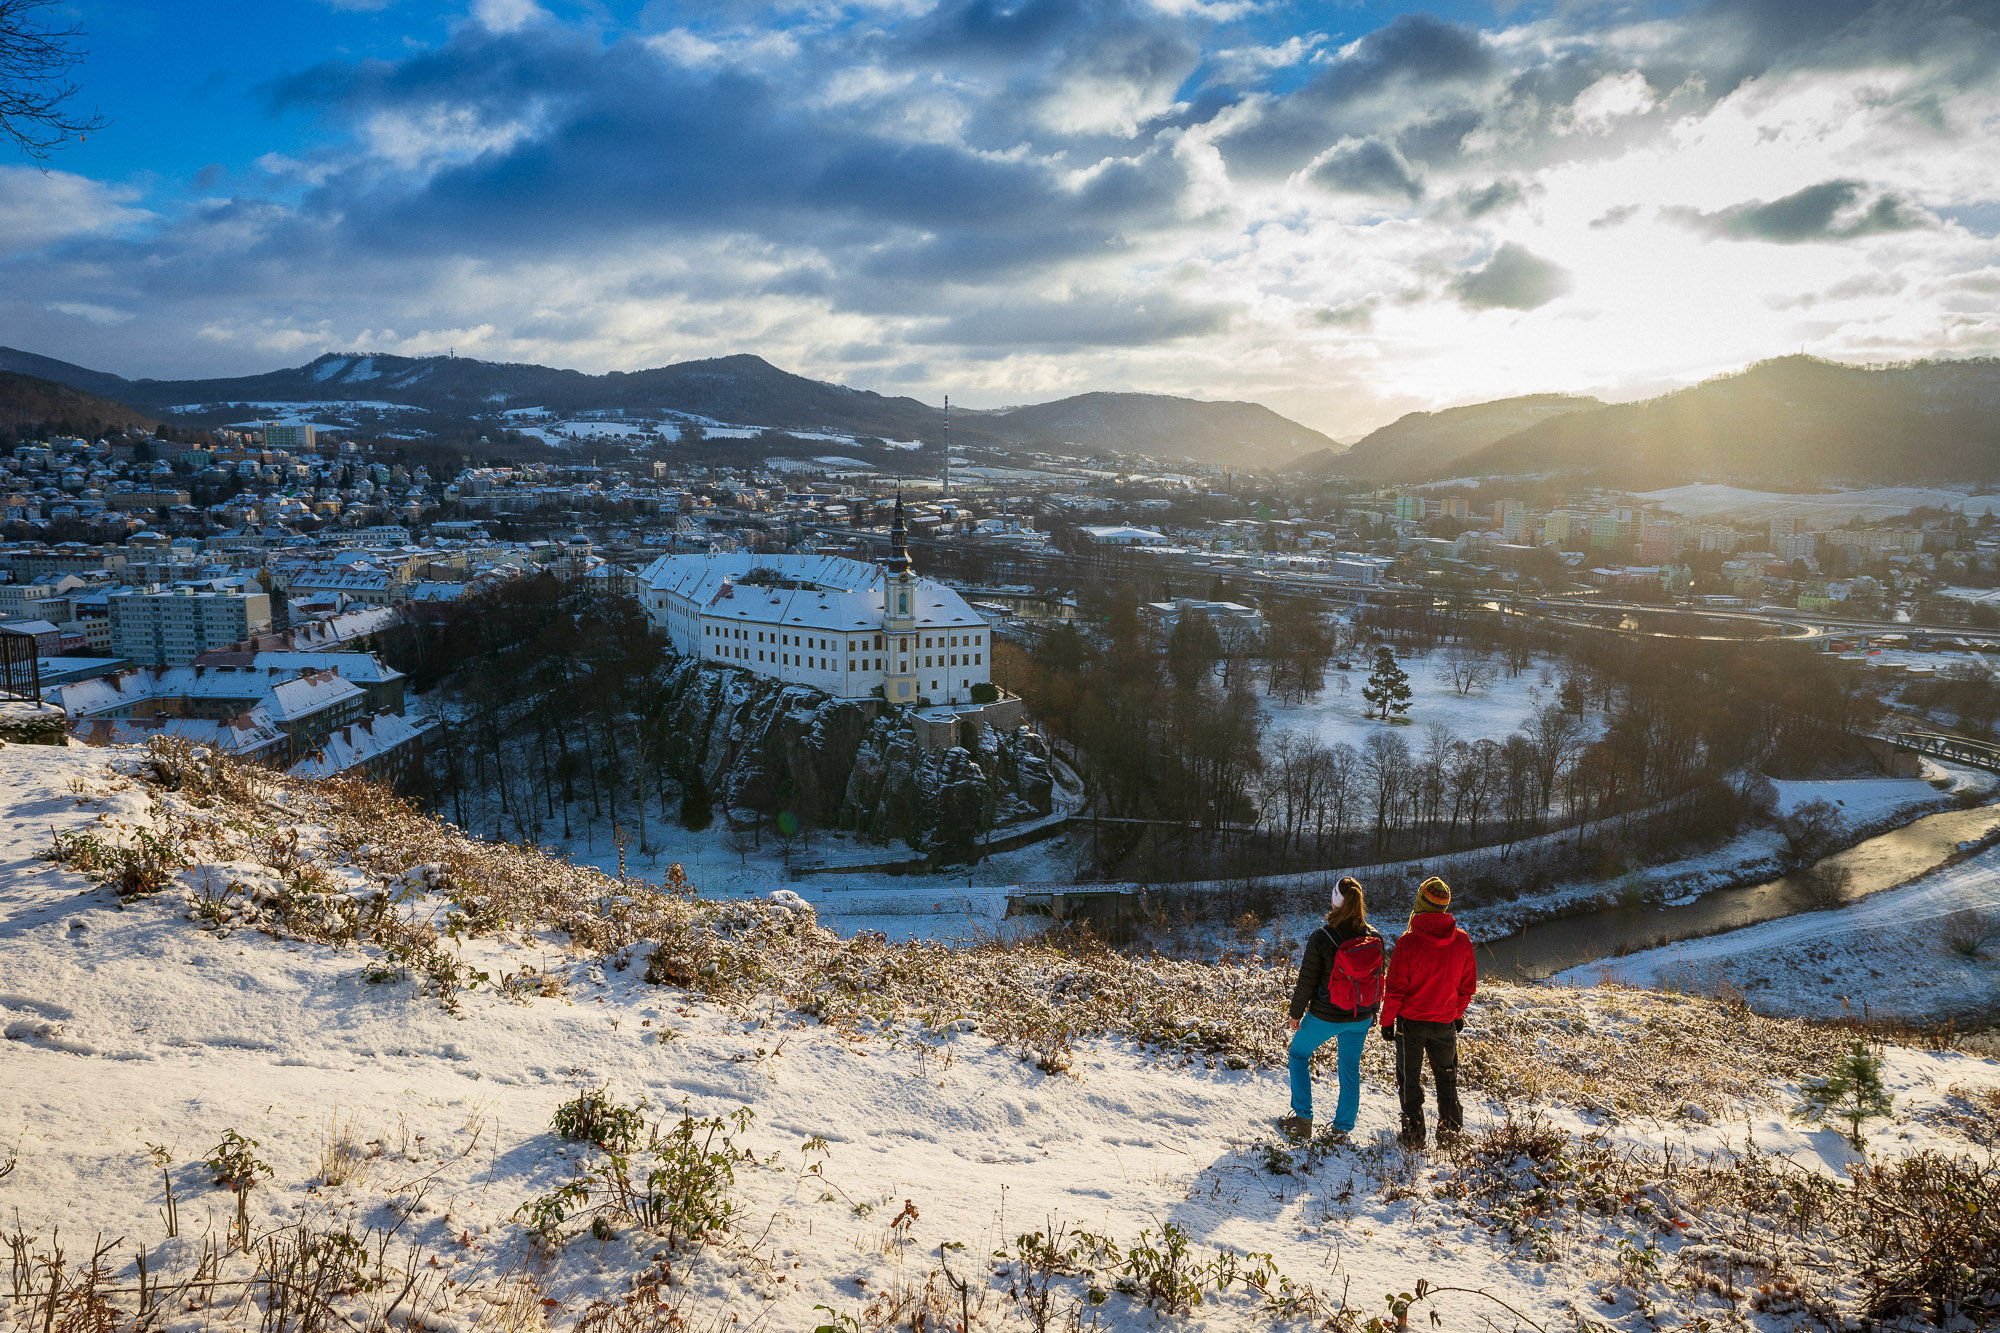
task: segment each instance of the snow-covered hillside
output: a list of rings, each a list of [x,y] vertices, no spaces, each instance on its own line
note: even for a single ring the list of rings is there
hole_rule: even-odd
[[[0,1226],[20,1255],[0,1307],[16,1328],[134,1328],[145,1283],[153,1328],[1056,1329],[1383,1327],[1398,1295],[1446,1328],[1791,1328],[1859,1314],[1883,1283],[1962,1297],[1994,1286],[1991,1157],[2000,1065],[1962,1053],[1885,1048],[1893,1114],[1863,1127],[1872,1174],[1837,1132],[1790,1115],[1799,1083],[1837,1055],[1843,1036],[1694,999],[1624,990],[1487,989],[1464,1039],[1469,1135],[1449,1151],[1398,1149],[1383,1045],[1370,1041],[1361,1121],[1352,1143],[1281,1147],[1268,1125],[1284,1108],[1284,965],[1168,963],[1034,941],[969,950],[834,937],[791,898],[724,904],[464,838],[365,789],[242,775],[182,752],[7,746],[0,754],[0,1162]],[[1942,1219],[1917,1238],[1901,1219],[1938,1179],[1986,1209]],[[551,1128],[564,1105],[598,1111],[600,1148]],[[241,1134],[238,1193],[202,1164]],[[615,1114],[642,1101],[658,1140]]]

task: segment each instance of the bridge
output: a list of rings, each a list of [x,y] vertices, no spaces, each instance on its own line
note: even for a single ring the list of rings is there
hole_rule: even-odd
[[[1924,755],[2000,774],[2000,744],[1941,733],[1912,729],[1877,735],[1871,738],[1904,752]]]

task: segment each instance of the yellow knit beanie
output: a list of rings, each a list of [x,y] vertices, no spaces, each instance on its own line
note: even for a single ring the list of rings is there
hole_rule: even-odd
[[[1415,911],[1419,913],[1427,911],[1444,911],[1449,907],[1452,895],[1449,886],[1440,878],[1433,876],[1423,881],[1419,888]]]

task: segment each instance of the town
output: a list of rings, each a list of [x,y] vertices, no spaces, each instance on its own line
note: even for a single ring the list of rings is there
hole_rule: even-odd
[[[0,1333],[1925,1333],[2000,1328],[2000,10],[1991,0],[1669,3],[928,0],[713,5],[604,0],[0,0]]]

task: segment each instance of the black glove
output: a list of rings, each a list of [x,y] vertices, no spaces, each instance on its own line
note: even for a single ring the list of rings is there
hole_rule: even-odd
[[[1465,1018],[1461,1016],[1454,1021],[1453,1026],[1455,1032],[1462,1032],[1465,1024]]]
[[[1379,1030],[1383,1041],[1388,1042],[1394,1042],[1394,1032],[1392,1027],[1387,1025],[1382,1025]]]

